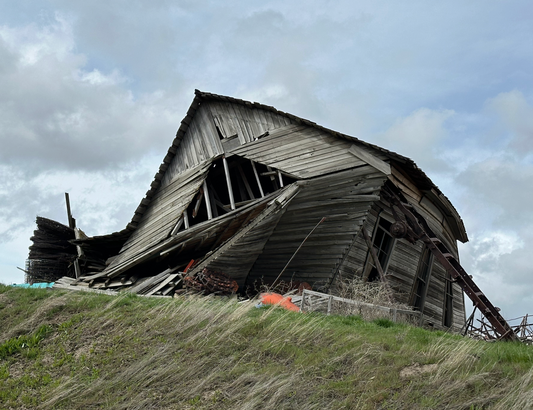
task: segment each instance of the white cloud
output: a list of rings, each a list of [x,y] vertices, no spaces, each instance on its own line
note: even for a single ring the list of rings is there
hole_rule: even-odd
[[[420,166],[424,169],[436,171],[449,168],[441,158],[443,142],[447,139],[448,133],[445,122],[455,114],[453,110],[431,110],[427,108],[421,108],[404,118],[397,119],[393,125],[386,131],[382,134],[377,136],[379,143],[383,146],[400,154],[411,158]]]
[[[487,109],[491,114],[495,114],[500,123],[497,129],[505,140],[508,141],[508,148],[515,154],[521,157],[533,154],[533,106],[528,103],[523,93],[517,90],[501,93],[487,102]]]

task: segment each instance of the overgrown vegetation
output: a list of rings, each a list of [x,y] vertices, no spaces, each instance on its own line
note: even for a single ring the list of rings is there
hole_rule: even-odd
[[[119,297],[54,291],[10,288],[0,285],[0,347],[0,378],[0,408],[55,409],[250,409],[262,408],[345,409],[523,409],[533,407],[533,347],[511,343],[486,343],[394,323],[384,319],[367,322],[356,316],[329,316],[288,312],[277,308],[255,308],[253,303],[239,303],[235,300],[200,297],[173,299],[147,298],[128,295]]]

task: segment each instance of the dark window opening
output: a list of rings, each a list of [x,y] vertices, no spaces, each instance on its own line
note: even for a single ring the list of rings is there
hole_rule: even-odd
[[[423,311],[431,273],[433,257],[431,252],[428,247],[424,247],[421,255],[416,279],[414,285],[414,289],[413,300],[412,304],[418,311]]]
[[[373,246],[376,251],[379,263],[385,273],[387,266],[388,260],[392,251],[394,239],[390,234],[389,231],[391,224],[390,222],[382,218],[380,218],[377,226],[376,227],[373,242]],[[364,276],[368,282],[380,281],[379,272],[374,263],[373,258],[369,250],[367,258],[367,266],[365,270],[366,274]]]
[[[447,327],[451,327],[453,323],[453,281],[448,273],[445,279],[445,297],[444,304],[443,321],[443,325]]]
[[[247,159],[234,155],[227,158],[220,158],[213,163],[205,182],[201,187],[185,211],[178,220],[171,234],[175,234],[197,224],[222,215],[232,211],[232,199],[235,210],[280,189],[280,187],[293,183],[297,180],[284,174],[279,171],[258,163],[253,162]],[[227,175],[229,175],[229,185]]]
[[[219,139],[222,140],[225,138],[220,129],[218,125],[215,125]]]

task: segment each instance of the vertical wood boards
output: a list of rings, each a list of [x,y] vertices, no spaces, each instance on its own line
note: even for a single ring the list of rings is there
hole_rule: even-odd
[[[259,281],[272,282],[279,274],[301,244],[303,240],[323,217],[328,217],[306,241],[292,260],[280,280],[286,281],[295,280],[313,283],[317,286],[328,286],[340,262],[362,225],[373,202],[379,199],[375,194],[381,188],[386,176],[367,165],[331,175],[300,182],[301,190],[291,202],[265,246],[263,251],[252,268],[248,282]]]
[[[250,142],[267,131],[276,129],[294,122],[287,117],[252,105],[244,105],[221,101],[208,101],[210,111],[214,119],[215,123],[219,124],[220,130],[225,138],[238,134],[241,144]]]
[[[395,292],[394,297],[397,302],[409,304],[412,300],[413,288],[418,272],[419,263],[423,248],[423,244],[419,241],[413,244],[403,239],[396,239],[389,260],[386,272],[386,278]],[[436,328],[444,328],[443,323],[444,306],[445,300],[446,273],[444,269],[436,259],[434,259],[423,312],[425,322],[430,323]],[[368,248],[360,235],[354,240],[339,270],[338,276],[332,286],[333,291],[340,287],[340,281],[360,276],[368,256]],[[462,290],[457,284],[453,284],[453,321],[451,329],[458,332],[465,322],[464,303],[464,298]],[[376,212],[369,213],[365,221],[365,227],[370,233],[374,230],[377,216],[383,212],[390,215],[390,210],[388,204],[381,200],[374,203],[373,208]],[[420,212],[426,219],[431,227],[441,240],[443,227],[434,216],[422,210]]]
[[[418,268],[423,246],[421,241],[411,244],[403,239],[397,239],[392,253],[390,257],[389,265],[387,271],[387,279],[395,291],[395,300],[401,303],[409,304],[413,289],[413,285],[418,273]]]
[[[184,135],[177,148],[176,154],[170,163],[161,181],[161,186],[164,187],[180,174],[189,169],[193,168],[206,161],[214,158],[220,155],[224,152],[209,110],[202,104],[197,110]]]

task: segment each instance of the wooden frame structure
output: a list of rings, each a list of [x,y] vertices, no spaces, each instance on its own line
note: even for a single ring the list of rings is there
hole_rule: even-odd
[[[393,220],[391,205],[381,193],[386,186],[393,186],[411,203],[453,255],[458,259],[457,242],[468,240],[461,218],[451,203],[416,164],[408,158],[350,136],[336,132],[269,106],[196,90],[194,99],[149,189],[126,228],[120,232],[105,236],[77,239],[73,242],[84,254],[79,257],[80,271],[78,283],[105,289],[112,283],[130,283],[139,278],[153,277],[170,269],[180,272],[194,260],[186,274],[192,276],[205,269],[222,272],[238,283],[240,293],[250,292],[259,284],[271,284],[278,280],[285,282],[307,282],[315,290],[336,294],[343,281],[363,276],[364,266],[374,261],[375,231],[379,217]],[[446,271],[437,260],[433,259],[421,313],[423,324],[459,331],[465,322],[464,298],[461,288],[446,281]],[[419,243],[414,245],[403,239],[394,239],[384,267],[374,263],[381,271],[378,275],[390,286],[395,301],[408,304],[412,301],[423,246]],[[174,290],[163,287],[153,294],[172,294]],[[100,261],[86,259],[100,251]],[[105,252],[106,246],[119,251]]]

